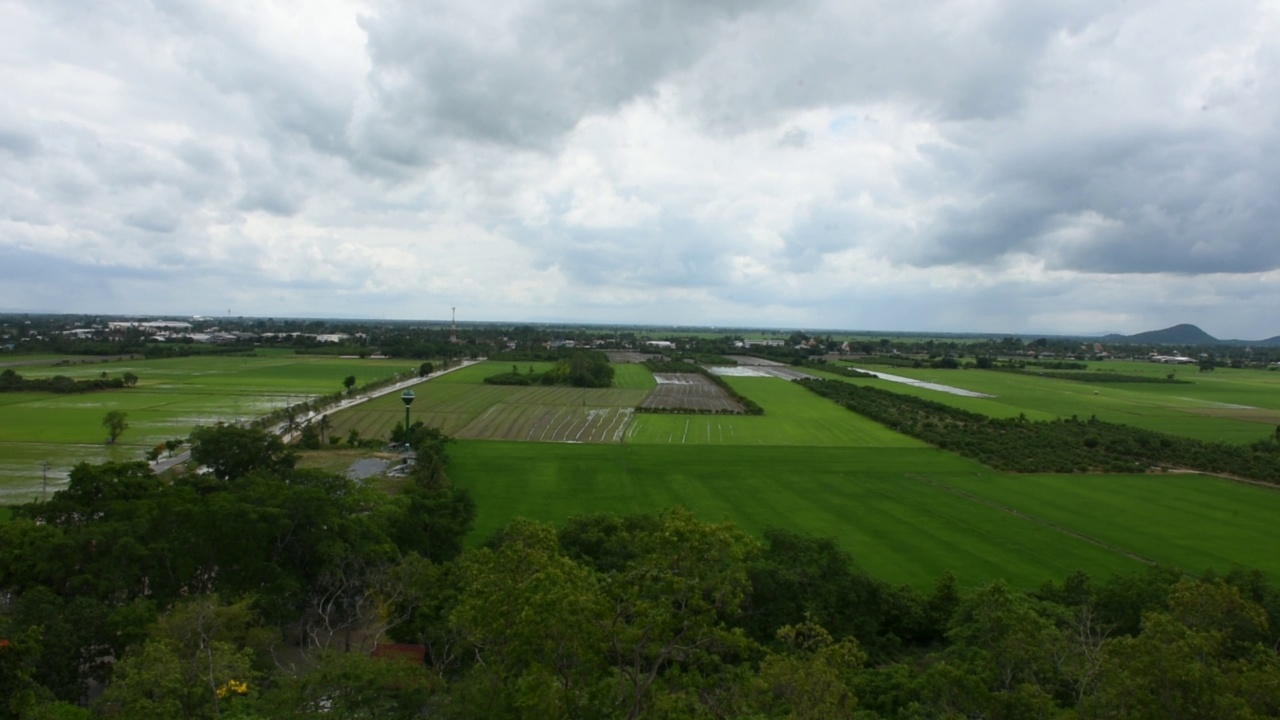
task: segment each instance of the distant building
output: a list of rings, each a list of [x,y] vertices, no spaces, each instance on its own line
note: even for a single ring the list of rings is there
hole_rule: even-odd
[[[1147,359],[1151,362],[1166,364],[1197,364],[1199,360],[1189,357],[1183,356],[1179,354],[1169,355],[1160,355],[1152,353]]]
[[[149,321],[145,322],[133,321],[113,321],[108,323],[108,329],[112,331],[121,331],[132,328],[136,328],[146,333],[153,334],[164,332],[178,332],[182,333],[189,332],[193,327],[190,323],[178,321]]]

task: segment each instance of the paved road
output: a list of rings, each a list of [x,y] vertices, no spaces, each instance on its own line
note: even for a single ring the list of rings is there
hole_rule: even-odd
[[[416,377],[347,398],[319,412],[311,412],[295,419],[296,426],[300,428],[320,416],[337,412],[392,393],[400,392],[408,388],[483,361],[485,357],[474,360],[464,360],[459,365],[433,373],[425,377]],[[190,450],[185,450],[173,456],[151,463],[152,469],[157,475],[190,460]],[[292,442],[298,431],[292,434],[285,434],[285,423],[281,423],[269,429],[270,432],[280,435],[282,440],[287,443]]]

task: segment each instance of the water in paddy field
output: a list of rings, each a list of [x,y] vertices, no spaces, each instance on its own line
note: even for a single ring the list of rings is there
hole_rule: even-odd
[[[49,495],[66,487],[69,471],[80,462],[98,463],[142,460],[141,448],[126,445],[27,443],[0,443],[0,504],[8,505],[24,503],[40,499],[45,477],[44,463],[48,462],[47,479],[47,491]]]
[[[922,388],[943,392],[959,396],[982,398],[991,398],[996,396],[945,385],[884,373],[863,368],[853,368],[859,371],[873,375],[881,379],[910,385]]]
[[[0,505],[20,504],[39,499],[46,479],[44,463],[49,463],[47,474],[47,495],[66,487],[69,471],[79,463],[142,461],[148,449],[172,438],[186,438],[194,428],[222,422],[230,423],[247,422],[289,405],[310,400],[314,396],[303,394],[282,394],[278,395],[245,395],[205,396],[164,411],[130,410],[128,420],[130,427],[115,446],[102,443],[72,444],[0,441]],[[107,407],[106,403],[76,399],[69,404],[65,398],[49,399],[50,406],[62,409],[70,407],[94,410]]]

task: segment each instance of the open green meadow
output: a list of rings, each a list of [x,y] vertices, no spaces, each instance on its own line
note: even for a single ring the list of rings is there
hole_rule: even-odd
[[[1273,436],[1280,421],[1280,372],[1224,369],[1202,373],[1193,368],[1139,362],[1110,361],[1090,364],[1090,374],[1142,375],[1163,378],[1171,372],[1192,384],[1091,383],[1037,376],[1034,369],[1021,373],[975,370],[949,370],[896,368],[850,363],[851,366],[945,385],[995,396],[991,398],[965,397],[884,380],[866,380],[819,372],[815,374],[859,384],[872,384],[894,392],[917,396],[996,417],[1014,417],[1022,413],[1034,420],[1096,415],[1099,419],[1198,439],[1245,443]]]
[[[50,488],[59,486],[76,463],[142,459],[146,450],[168,439],[187,436],[195,426],[252,419],[290,404],[343,389],[342,379],[353,374],[360,385],[414,369],[404,361],[347,359],[334,357],[298,355],[288,351],[260,351],[254,356],[206,356],[150,360],[142,359],[68,366],[23,366],[18,373],[29,378],[62,375],[79,379],[94,378],[104,371],[114,378],[131,371],[140,378],[136,387],[79,394],[29,393],[0,393],[0,503],[20,502],[38,497],[44,477],[44,463],[49,462]],[[125,411],[129,427],[114,446],[106,445],[102,418],[111,410]]]

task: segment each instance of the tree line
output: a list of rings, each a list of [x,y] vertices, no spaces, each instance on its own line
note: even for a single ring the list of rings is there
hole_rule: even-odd
[[[1190,381],[1179,379],[1172,372],[1164,377],[1148,375],[1135,375],[1110,372],[1071,372],[1049,371],[1034,371],[1035,376],[1041,377],[1094,384],[1099,383],[1144,384],[1194,384]],[[1024,374],[1032,374],[1023,368],[1004,366],[995,366],[988,369],[996,371]]]
[[[612,387],[615,371],[606,354],[598,351],[575,350],[566,354],[555,353],[556,361],[550,369],[540,373],[534,372],[531,365],[527,373],[520,373],[518,366],[512,365],[512,372],[493,375],[485,378],[483,383],[501,385],[563,385],[586,388],[603,388]]]
[[[836,381],[805,379],[795,381],[810,390],[895,430],[1001,470],[1030,473],[1114,472],[1143,473],[1159,468],[1180,468],[1222,474],[1280,484],[1280,438],[1267,438],[1245,445],[1202,441],[1098,420],[1095,416],[1083,421],[1077,417],[1044,421],[1029,421],[1023,414],[1016,418],[995,418],[932,401],[877,388]]]
[[[44,378],[26,378],[10,368],[0,372],[0,392],[49,392],[65,394],[73,394],[130,387],[135,386],[139,379],[137,375],[131,372],[125,372],[119,377],[108,377],[104,371],[100,377],[80,380],[60,375]]]

